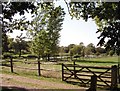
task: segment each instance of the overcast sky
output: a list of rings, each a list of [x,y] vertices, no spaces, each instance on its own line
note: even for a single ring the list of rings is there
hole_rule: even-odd
[[[57,6],[61,5],[64,9],[66,13],[62,28],[63,28],[60,33],[61,36],[59,40],[60,40],[60,46],[68,46],[70,44],[80,44],[78,43],[82,42],[86,45],[89,45],[87,44],[92,43],[96,46],[99,40],[96,38],[100,35],[98,34],[96,34],[97,28],[96,24],[95,23],[92,19],[90,19],[86,22],[83,20],[82,19],[78,20],[74,18],[75,19],[71,19],[71,17],[68,13],[66,4],[64,2],[58,1],[57,0],[56,6]],[[19,35],[21,34],[17,32],[19,31],[14,31],[13,34],[9,34],[13,37],[15,37],[18,33]],[[16,17],[14,18],[16,18],[20,17],[16,15]],[[27,16],[29,18],[30,18],[28,13]]]

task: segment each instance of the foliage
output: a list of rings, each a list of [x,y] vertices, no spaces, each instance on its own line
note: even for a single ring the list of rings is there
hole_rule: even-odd
[[[34,37],[31,48],[33,53],[35,53],[38,57],[43,56],[45,48],[44,45],[45,47],[46,39],[45,41],[46,37],[46,32],[43,30],[41,30],[38,34],[38,35]]]
[[[8,40],[8,36],[6,34],[2,34],[2,52],[8,52],[9,51],[8,44],[9,44]]]
[[[55,54],[57,52],[58,48],[59,39],[60,35],[59,33],[61,29],[62,25],[62,22],[64,18],[63,18],[65,14],[63,10],[60,6],[55,8],[53,7],[52,3],[48,4],[49,5],[45,4],[44,6],[46,7],[41,8],[37,9],[39,10],[37,13],[37,14],[32,22],[32,29],[30,30],[30,34],[31,34],[33,38],[33,42],[31,47],[33,52],[36,54],[37,54],[38,57],[46,55],[50,56],[51,54]],[[48,5],[46,6],[45,5]]]
[[[25,24],[28,25],[29,25],[29,22],[24,20],[27,20],[25,19],[27,18],[23,17],[20,19],[14,19],[12,18],[16,15],[15,14],[19,13],[17,14],[22,15],[24,16],[25,12],[29,12],[31,10],[30,14],[31,12],[32,14],[36,7],[34,4],[35,3],[27,2],[11,2],[9,3],[5,2],[1,2],[2,4],[2,16],[0,16],[3,26],[2,27],[2,42],[3,40],[2,45],[3,49],[2,47],[3,52],[5,51],[9,51],[8,46],[8,42],[7,38],[8,40],[6,33],[9,32],[13,32],[13,30],[18,29],[16,30],[21,30],[21,32],[24,28],[25,30]]]
[[[110,50],[109,53],[110,56],[113,56],[115,52],[112,50]]]
[[[95,49],[96,53],[102,54],[107,52],[106,51],[104,48],[98,47],[96,48]]]
[[[96,53],[95,48],[95,47],[91,42],[90,45],[89,43],[85,49],[85,54],[88,55]]]
[[[16,37],[14,44],[13,42],[13,47],[17,53],[18,51],[19,53],[19,57],[20,57],[22,52],[20,51],[25,50],[27,50],[28,45],[27,44],[25,40],[23,40],[27,37],[22,37],[22,32],[21,35]]]
[[[78,19],[82,18],[86,21],[89,19],[87,18],[92,18],[94,21],[95,19],[95,21],[98,26],[98,31],[96,31],[101,33],[99,37],[98,37],[100,40],[98,44],[98,45],[102,46],[106,46],[104,47],[108,50],[111,49],[115,48],[114,49],[119,56],[120,52],[120,24],[120,2],[70,2],[69,5],[66,1],[67,7],[68,5],[69,12],[72,17],[76,17]],[[107,37],[108,39],[108,40],[106,43],[105,40]]]
[[[72,59],[72,56],[77,55],[79,55],[81,57],[85,57],[86,54],[86,56],[91,55],[95,55],[93,56],[98,55],[96,56],[100,55],[101,55],[101,56],[106,54],[107,57],[109,55],[109,51],[112,51],[110,50],[106,50],[105,48],[99,47],[95,47],[94,44],[91,43],[86,46],[83,45],[85,44],[81,42],[79,45],[75,44],[71,44],[67,46],[63,46],[59,47],[59,52],[61,55],[66,53],[67,50],[68,55],[70,55]]]

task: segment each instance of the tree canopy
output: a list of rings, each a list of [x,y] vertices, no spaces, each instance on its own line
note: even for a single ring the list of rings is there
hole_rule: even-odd
[[[59,6],[60,7],[54,7],[53,8],[52,3],[48,6],[45,6],[43,9],[41,5],[40,9],[39,7],[37,13],[35,17],[32,22],[32,27],[30,28],[33,28],[29,30],[33,40],[32,39],[33,43],[32,41],[32,46],[31,46],[33,51],[36,55],[40,57],[41,56],[46,55],[50,56],[51,54],[55,54],[58,50],[59,39],[60,35],[59,33],[62,28],[62,23],[63,25],[62,21],[63,23],[65,13],[64,13],[63,9]]]
[[[106,49],[111,50],[111,49],[115,51],[119,56],[120,52],[120,18],[120,2],[73,2],[67,3],[66,0],[64,0],[66,3],[68,7],[70,15],[73,17],[76,17],[78,19],[82,18],[86,21],[90,18],[92,18],[96,23],[98,27],[98,31],[96,32],[100,32],[100,36],[98,37],[100,40],[98,44],[98,45],[107,47],[106,48]],[[27,22],[27,24],[31,24],[29,22],[25,21],[27,19],[23,17],[22,19],[13,21],[13,16],[17,13],[21,14],[19,15],[24,15],[26,11],[27,12],[34,13],[34,9],[35,11],[37,9],[39,5],[43,5],[42,6],[43,9],[50,5],[50,3],[49,2],[43,3],[37,3],[36,7],[34,3],[35,2],[10,2],[8,5],[7,2],[2,2],[2,6],[3,19],[3,25],[2,34],[4,35],[3,38],[6,38],[4,33],[11,30],[16,29],[24,30],[20,28],[22,27],[20,26],[24,26]],[[5,22],[4,19],[7,19],[12,22],[10,23],[9,24],[6,20]],[[106,43],[105,41],[106,37],[108,39]],[[12,24],[16,25],[13,28]],[[6,44],[5,41],[2,43]],[[50,9],[50,10],[52,9],[48,8],[46,9]],[[26,28],[24,27],[23,27],[24,29]],[[23,22],[24,21],[26,22]]]
[[[99,37],[98,37],[100,40],[98,44],[98,45],[103,46],[107,47],[105,48],[109,50],[111,49],[115,51],[119,56],[120,52],[120,2],[73,2],[67,3],[66,1],[67,7],[68,5],[69,12],[72,17],[76,17],[78,19],[82,18],[86,21],[90,18],[92,18],[96,23],[98,27],[98,31],[96,31],[101,33]],[[105,40],[107,37],[108,39],[108,40],[106,43]]]

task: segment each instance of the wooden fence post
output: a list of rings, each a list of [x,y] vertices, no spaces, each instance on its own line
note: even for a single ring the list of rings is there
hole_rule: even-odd
[[[117,87],[117,66],[115,64],[113,67],[112,65],[111,74],[111,87],[112,89],[116,89]]]
[[[62,65],[62,81],[64,81],[64,71],[63,62]]]
[[[118,62],[118,82],[120,85],[120,64]]]
[[[92,76],[91,77],[91,81],[90,88],[86,91],[96,91],[97,85],[97,77],[98,76],[94,75]]]
[[[76,74],[75,63],[75,59],[73,63],[74,65],[74,78],[76,78]]]
[[[38,75],[41,76],[40,67],[40,60],[38,60]]]
[[[11,71],[13,74],[13,62],[12,57],[10,57],[10,61]]]

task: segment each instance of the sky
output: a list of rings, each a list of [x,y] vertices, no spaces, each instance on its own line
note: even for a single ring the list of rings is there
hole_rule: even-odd
[[[80,20],[74,19],[76,18],[71,19],[71,17],[68,12],[67,6],[66,6],[65,2],[61,1],[56,1],[58,2],[54,5],[57,6],[61,5],[61,7],[63,7],[65,11],[66,14],[63,22],[62,29],[60,33],[61,36],[59,40],[60,41],[59,45],[62,46],[68,46],[70,44],[80,44],[78,43],[83,42],[85,46],[89,44],[89,43],[93,43],[96,46],[99,41],[97,37],[100,35],[98,34],[96,34],[97,28],[96,24],[95,23],[92,19],[89,19],[86,23],[85,21],[81,19]],[[15,38],[15,36],[19,34],[19,35],[21,34],[17,32],[19,31],[14,31],[13,34],[9,34],[10,36]],[[16,18],[20,17],[16,15],[15,18]],[[30,18],[28,13],[27,16],[29,18]],[[25,36],[25,31],[24,34],[23,36]]]

